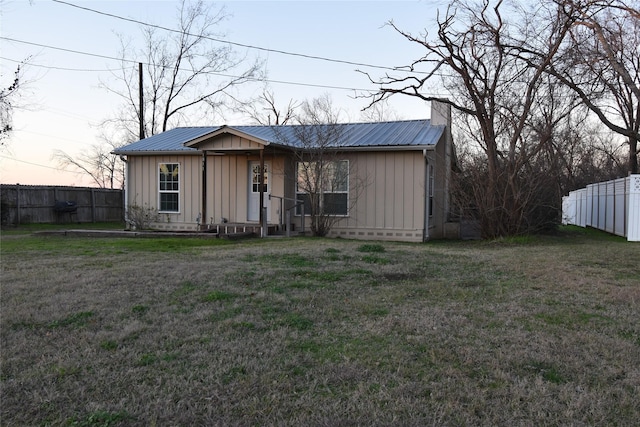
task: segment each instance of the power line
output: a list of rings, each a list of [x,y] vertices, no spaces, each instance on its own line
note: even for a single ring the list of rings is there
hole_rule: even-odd
[[[82,141],[74,140],[66,138],[38,132],[25,130],[18,130],[15,132],[21,133],[25,133],[40,136],[47,138],[52,138],[76,144],[86,145],[92,141]]]
[[[52,66],[34,63],[30,61],[26,64],[29,66],[48,69],[66,71],[89,72],[108,72],[119,71],[119,69],[86,69],[72,68]],[[0,57],[1,61],[2,60],[8,61],[16,63],[24,63],[24,60],[21,61],[9,58],[4,57]]]
[[[324,57],[312,55],[267,48],[220,39],[208,36],[195,35],[187,32],[145,22],[134,19],[121,16],[78,5],[60,0],[53,0],[54,2],[69,6],[94,13],[129,22],[135,23],[141,25],[166,31],[196,37],[200,37],[217,42],[266,52],[298,57],[335,63],[338,63],[363,67],[397,71],[394,67],[362,63],[338,59]]]
[[[0,36],[0,39],[49,49],[62,51],[75,54],[96,57],[111,60],[130,63],[134,64],[138,64],[140,61],[133,60],[125,58],[119,58],[98,54],[59,47],[21,40]],[[271,83],[292,85],[341,90],[356,91],[362,91],[367,92],[373,89],[354,88],[307,83],[287,81],[267,79],[259,79],[255,78],[247,80],[259,81],[263,81]],[[240,76],[211,72],[204,72],[203,74],[215,75],[217,76],[231,78],[239,78]],[[143,62],[143,64],[152,67],[157,65]],[[181,69],[184,71],[194,71],[192,70]]]
[[[128,60],[125,58],[118,58],[110,56],[98,54],[87,52],[64,48],[48,45],[21,40],[0,36],[0,39],[8,41],[30,45],[55,50],[62,51],[75,54],[79,54],[87,56],[97,57],[99,58],[118,61],[129,62],[136,64],[140,61]]]
[[[50,169],[62,172],[70,173],[78,175],[79,174],[83,174],[83,172],[66,170],[67,169],[62,169],[44,165],[26,161],[14,158],[1,155],[0,154],[0,158],[17,162],[27,164],[34,166]]]

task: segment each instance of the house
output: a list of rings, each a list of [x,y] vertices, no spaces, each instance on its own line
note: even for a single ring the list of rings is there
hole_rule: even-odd
[[[267,126],[224,126],[187,127],[170,130],[130,144],[113,151],[126,161],[125,196],[127,206],[144,206],[157,208],[159,220],[152,225],[154,229],[181,231],[267,225],[259,229],[265,235],[278,228],[284,228],[288,217],[295,230],[310,230],[309,210],[310,196],[300,184],[301,164],[306,164],[300,154],[311,151],[300,138],[301,125]],[[354,123],[331,125],[340,131],[339,141],[330,147],[334,156],[331,161],[335,176],[339,170],[342,178],[338,184],[325,185],[319,202],[336,218],[328,236],[360,239],[422,242],[434,238],[449,237],[449,186],[452,163],[451,110],[445,103],[432,102],[431,120],[414,120],[373,123]]]

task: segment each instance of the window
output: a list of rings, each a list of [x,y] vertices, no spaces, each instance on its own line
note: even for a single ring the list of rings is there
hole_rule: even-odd
[[[161,163],[159,166],[159,212],[179,212],[179,164],[175,163]]]
[[[345,160],[326,162],[299,162],[297,178],[297,200],[304,200],[304,214],[309,216],[312,212],[312,199],[316,206],[313,212],[330,215],[348,215],[349,162]],[[301,215],[301,209],[297,206],[296,214]]]
[[[261,176],[260,169],[260,165],[258,164],[252,166],[252,193],[260,193],[260,180]],[[268,194],[268,168],[266,164],[264,166],[264,173],[263,192]]]

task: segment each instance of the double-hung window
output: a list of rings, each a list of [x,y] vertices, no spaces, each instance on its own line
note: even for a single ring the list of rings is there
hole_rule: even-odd
[[[159,163],[159,212],[179,212],[179,163]]]
[[[344,216],[348,215],[349,164],[348,160],[324,162],[315,161],[298,163],[297,190],[297,200],[304,200],[304,209],[305,215],[320,214]],[[295,212],[300,216],[301,212],[299,205]]]

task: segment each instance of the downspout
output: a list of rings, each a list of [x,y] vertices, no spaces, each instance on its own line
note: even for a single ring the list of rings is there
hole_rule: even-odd
[[[125,155],[120,155],[119,157],[121,161],[125,164],[124,174],[123,193],[124,193],[123,200],[123,204],[124,204],[123,208],[124,214],[125,228],[128,227],[129,221],[128,212],[128,208],[129,202],[128,204],[129,182],[129,164],[128,160]]]
[[[425,163],[424,174],[424,194],[425,198],[424,207],[424,221],[423,242],[429,241],[429,205],[430,201],[429,194],[429,163],[427,155],[427,149],[423,149],[423,154]]]
[[[200,226],[205,225],[207,216],[206,211],[206,204],[207,200],[206,196],[207,192],[207,178],[206,155],[206,150],[203,150],[202,161],[202,202],[201,200],[202,205]]]

